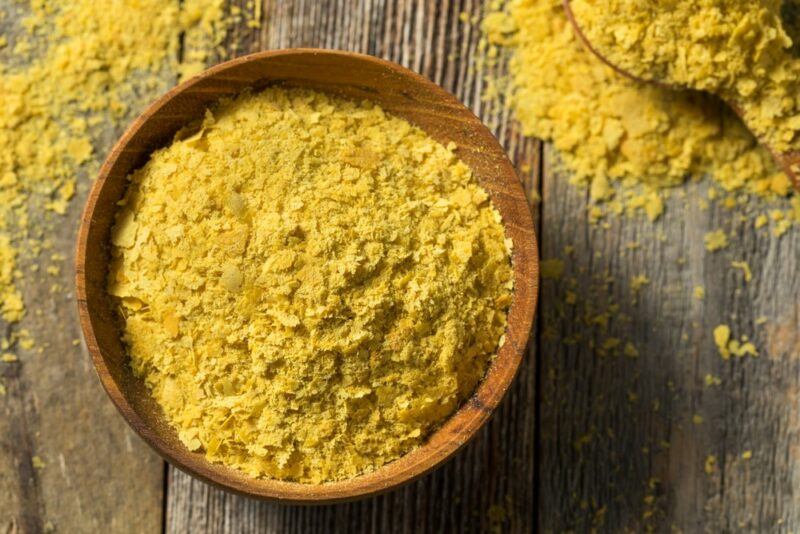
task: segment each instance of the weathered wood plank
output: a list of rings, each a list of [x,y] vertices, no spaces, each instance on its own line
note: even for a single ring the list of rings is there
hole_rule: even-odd
[[[514,387],[490,424],[466,449],[445,466],[419,482],[384,496],[351,504],[313,508],[282,506],[243,499],[210,487],[170,467],[167,501],[167,531],[172,532],[345,532],[374,531],[378,532],[475,531],[501,526],[514,531],[531,531],[534,523],[534,468],[535,366],[532,354],[523,366]],[[482,7],[482,0],[403,0],[367,1],[334,0],[322,2],[300,1],[268,1],[264,3],[265,22],[259,40],[247,43],[250,50],[302,46],[315,46],[360,51],[393,60],[418,71],[456,94],[493,128],[518,165],[525,167],[528,190],[538,188],[539,143],[521,138],[513,129],[508,111],[481,101],[483,70],[478,69],[474,60],[480,35],[477,27],[461,23],[458,14],[478,15]]]
[[[566,269],[561,281],[544,281],[540,312],[541,398],[540,507],[544,532],[583,531],[594,526],[604,531],[680,530],[686,532],[792,532],[800,528],[798,387],[800,383],[798,328],[800,324],[798,265],[800,237],[796,231],[778,240],[740,220],[737,212],[715,207],[701,209],[698,200],[705,197],[704,186],[693,186],[671,198],[664,217],[654,225],[645,221],[613,221],[607,230],[588,224],[586,196],[567,184],[567,177],[548,168],[544,177],[542,258],[564,258]],[[736,336],[749,335],[760,349],[762,357],[723,360],[713,342],[713,328],[728,323]],[[704,233],[720,228],[733,235],[731,247],[712,254],[703,248]],[[602,355],[601,346],[610,337],[633,342],[640,356]],[[607,331],[593,321],[613,303],[620,304],[619,314],[612,314]],[[754,280],[745,285],[741,271],[731,268],[731,262],[744,260],[753,268]],[[636,297],[631,279],[644,273],[651,281]],[[693,298],[694,286],[705,286],[705,300]],[[706,386],[706,375],[720,378],[722,384]],[[574,305],[566,303],[569,291],[578,296]],[[760,316],[771,319],[765,326],[757,325]],[[741,458],[746,451],[752,451],[752,459]]]
[[[21,284],[28,315],[20,323],[12,326],[0,322],[0,336],[4,339],[24,330],[29,331],[36,344],[32,348],[10,347],[19,361],[0,364],[0,381],[6,394],[0,394],[0,533],[36,533],[53,530],[67,532],[155,533],[162,529],[164,463],[129,430],[102,391],[88,356],[78,341],[80,335],[73,291],[73,252],[79,217],[91,180],[83,171],[79,176],[77,193],[64,217],[32,207],[30,226],[34,238],[49,243],[38,257],[25,253],[20,254],[18,268],[26,274]],[[12,43],[3,49],[3,59],[21,69],[24,55],[11,53],[27,7],[24,3],[0,1],[0,34]],[[101,157],[120,133],[108,126],[95,146],[97,157]],[[48,272],[48,267],[58,267],[57,271]]]
[[[0,531],[32,533],[54,528],[62,532],[110,532],[153,533],[161,530],[164,464],[125,424],[102,390],[85,349],[72,342],[80,337],[73,291],[50,292],[52,283],[68,289],[72,284],[72,253],[82,201],[72,203],[64,223],[54,228],[52,252],[62,253],[66,258],[59,276],[42,275],[41,283],[23,285],[23,292],[26,303],[35,303],[20,326],[30,330],[38,344],[31,350],[16,349],[20,362],[0,364],[0,376],[8,392],[0,398]],[[40,273],[47,269],[49,253],[40,262]],[[88,184],[84,183],[78,196],[85,195]],[[35,456],[43,462],[43,467],[35,467]]]

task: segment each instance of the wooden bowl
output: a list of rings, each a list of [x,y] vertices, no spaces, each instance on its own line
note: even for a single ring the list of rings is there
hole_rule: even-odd
[[[296,503],[318,503],[342,501],[377,494],[414,480],[445,461],[477,433],[505,394],[521,362],[532,325],[538,292],[538,255],[531,213],[521,184],[503,149],[485,126],[453,96],[426,79],[398,65],[366,55],[314,49],[293,49],[256,53],[218,65],[166,93],[133,122],[109,154],[90,193],[83,215],[77,243],[76,280],[80,319],[87,346],[103,386],[127,422],[151,446],[169,462],[203,480],[232,491],[254,497]],[[249,477],[237,471],[206,460],[202,453],[189,451],[180,441],[142,381],[132,374],[120,335],[120,325],[106,291],[109,256],[109,240],[117,205],[127,187],[127,174],[144,164],[153,150],[169,143],[176,130],[199,117],[221,97],[278,83],[306,87],[358,100],[368,99],[379,103],[384,109],[415,124],[442,143],[456,142],[458,155],[472,169],[502,215],[506,231],[513,243],[514,296],[510,310],[506,340],[475,393],[419,448],[373,472],[344,481],[313,485]]]

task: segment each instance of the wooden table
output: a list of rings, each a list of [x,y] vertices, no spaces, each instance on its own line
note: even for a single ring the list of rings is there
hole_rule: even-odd
[[[21,363],[0,365],[7,395],[0,397],[0,532],[244,532],[385,532],[514,531],[617,531],[737,531],[788,532],[800,530],[800,333],[800,264],[800,235],[796,230],[778,241],[739,218],[736,212],[698,202],[706,187],[697,184],[674,192],[663,217],[655,225],[641,220],[610,219],[608,227],[589,224],[586,193],[567,184],[568,177],[554,171],[555,154],[535,140],[522,138],[508,110],[481,99],[487,68],[478,62],[479,27],[462,21],[481,15],[482,0],[265,0],[262,29],[235,28],[227,45],[238,54],[263,49],[302,46],[350,49],[390,59],[416,70],[455,93],[493,129],[517,165],[528,190],[541,196],[543,202],[534,204],[543,258],[562,258],[567,266],[561,280],[544,280],[538,323],[528,357],[507,400],[481,435],[447,465],[417,483],[378,498],[344,505],[307,508],[256,502],[213,489],[164,464],[124,424],[102,391],[83,347],[72,344],[79,334],[72,295],[51,295],[47,287],[28,284],[24,297],[44,311],[25,323],[46,346],[43,354],[21,353]],[[738,335],[749,334],[761,351],[760,358],[722,360],[713,343],[712,329],[724,322]],[[53,237],[56,250],[71,257],[82,197],[77,199]],[[704,233],[722,227],[736,237],[729,248],[711,255],[703,248]],[[603,353],[609,337],[635,344],[638,358]],[[748,284],[730,262],[747,261],[755,277]],[[651,282],[636,292],[631,280],[644,273]],[[705,300],[692,298],[694,286],[705,286]],[[72,272],[65,268],[61,283],[71,284]],[[43,468],[32,467],[33,455],[46,462]],[[612,306],[607,326],[602,315]]]

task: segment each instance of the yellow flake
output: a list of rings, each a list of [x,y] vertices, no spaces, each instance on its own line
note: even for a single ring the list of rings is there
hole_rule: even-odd
[[[638,275],[632,278],[630,283],[631,289],[634,293],[634,294],[638,294],[644,287],[650,284],[650,279],[646,275],[642,274],[643,275]]]
[[[704,471],[709,475],[713,474],[716,469],[716,456],[712,455],[708,455],[705,461],[704,467]]]
[[[604,174],[599,174],[591,181],[590,188],[590,198],[594,201],[602,201],[611,198],[614,194],[614,190],[610,185],[607,178]]]
[[[116,216],[108,288],[124,320],[124,338],[134,372],[143,378],[186,448],[252,476],[316,483],[345,479],[373,470],[415,448],[472,393],[502,342],[513,285],[509,246],[500,217],[468,167],[455,156],[456,146],[444,147],[417,128],[368,102],[357,103],[307,90],[274,87],[221,102],[192,135],[180,135],[130,176],[130,186]],[[543,276],[562,274],[563,261],[542,262]]]
[[[11,353],[3,353],[0,357],[0,361],[7,363],[11,363],[16,362],[18,361],[18,357],[15,354]]]
[[[728,346],[731,336],[731,329],[726,325],[719,325],[713,332],[714,341],[718,348],[719,352],[723,359],[730,359],[730,351]]]
[[[92,154],[92,147],[90,141],[84,137],[82,138],[75,138],[68,140],[66,148],[66,152],[72,159],[75,163],[79,165],[88,160]]]
[[[744,460],[750,460],[752,457],[752,452],[753,451],[747,450],[742,453],[741,458]]]
[[[693,291],[693,295],[695,299],[699,300],[703,300],[704,299],[706,294],[705,289],[703,286],[695,286]]]
[[[704,378],[705,385],[708,387],[713,386],[717,386],[721,384],[722,383],[721,379],[715,376],[710,374],[706,374]]]
[[[43,469],[46,465],[46,464],[42,459],[42,458],[37,455],[33,455],[31,459],[31,463],[33,468],[39,470]]]
[[[752,272],[748,263],[744,261],[733,261],[731,265],[735,268],[743,271],[744,277],[745,282],[750,282],[753,278]]]
[[[635,346],[631,342],[627,342],[624,349],[624,355],[629,358],[634,359],[639,357],[639,353]]]
[[[742,341],[732,340],[730,341],[729,346],[730,354],[740,358],[748,355],[754,357],[758,357],[759,355],[758,351],[754,345],[750,342],[746,341],[744,337]]]
[[[711,252],[726,248],[729,243],[727,234],[722,229],[707,233],[704,238],[706,249]]]
[[[491,4],[482,24],[487,45],[505,47],[510,53],[510,103],[526,134],[551,141],[558,154],[557,165],[565,168],[575,184],[586,187],[592,199],[608,202],[621,196],[626,213],[644,212],[652,221],[663,212],[662,192],[689,179],[710,175],[714,184],[730,198],[729,203],[738,204],[736,194],[744,192],[766,197],[776,197],[787,194],[787,177],[777,171],[772,158],[734,114],[714,97],[637,83],[604,66],[577,38],[564,13],[561,0],[517,0]],[[639,24],[657,9],[644,9],[632,0],[620,0],[610,5],[623,4],[626,20],[611,17],[615,28],[624,31],[633,22]],[[574,10],[584,8],[595,22],[609,13],[596,1],[576,0]],[[654,32],[640,37],[646,43],[665,36],[670,39],[667,48],[674,50],[672,32]],[[599,42],[633,39],[603,28]],[[597,223],[607,213],[615,213],[595,205],[589,211],[590,222]],[[695,4],[690,0],[676,2],[682,8]],[[708,197],[714,199],[718,192],[712,187]],[[647,65],[637,57],[637,66]],[[783,36],[773,34],[779,43]],[[632,50],[641,51],[638,43]],[[791,95],[786,101],[796,102]]]
[[[180,323],[180,319],[172,312],[168,312],[163,315],[162,322],[163,326],[167,333],[173,338],[178,336],[180,331],[179,327]]]
[[[702,416],[698,414],[694,414],[692,418],[692,421],[694,425],[698,425],[703,424],[704,420]]]
[[[767,225],[768,223],[768,218],[766,215],[762,214],[757,216],[754,222],[754,225],[755,229],[759,229]]]
[[[781,237],[788,232],[792,225],[792,221],[788,219],[782,219],[778,220],[772,230],[773,235],[776,237]]]
[[[29,330],[25,329],[21,329],[14,334],[14,338],[22,349],[29,350],[34,347],[35,342],[34,341]]]

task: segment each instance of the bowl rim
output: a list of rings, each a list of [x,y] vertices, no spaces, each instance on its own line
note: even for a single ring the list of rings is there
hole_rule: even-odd
[[[109,152],[88,195],[81,219],[77,242],[75,265],[76,296],[82,332],[95,369],[104,389],[128,425],[165,460],[182,470],[210,484],[235,493],[264,500],[300,504],[322,504],[348,501],[380,494],[416,480],[447,461],[479,432],[507,392],[520,366],[533,323],[538,298],[539,263],[537,243],[530,206],[526,199],[522,184],[507,155],[490,130],[454,95],[423,76],[393,62],[370,55],[346,51],[311,48],[291,48],[252,53],[215,65],[166,92],[147,107],[128,127]],[[507,327],[506,340],[473,393],[417,448],[371,472],[341,481],[311,484],[273,479],[255,479],[231,468],[208,461],[203,455],[170,445],[136,410],[112,375],[95,331],[87,297],[87,242],[99,196],[120,155],[133,137],[166,103],[204,79],[220,75],[244,63],[272,58],[304,55],[323,55],[345,57],[399,73],[426,91],[456,107],[472,122],[471,127],[481,129],[491,140],[484,148],[502,159],[498,174],[515,178],[510,197],[516,217],[514,227],[512,265],[515,284],[509,316],[515,307],[521,307],[516,335]],[[461,437],[437,439],[449,432]],[[504,217],[503,224],[507,234],[512,231]],[[502,355],[504,366],[497,365]]]

